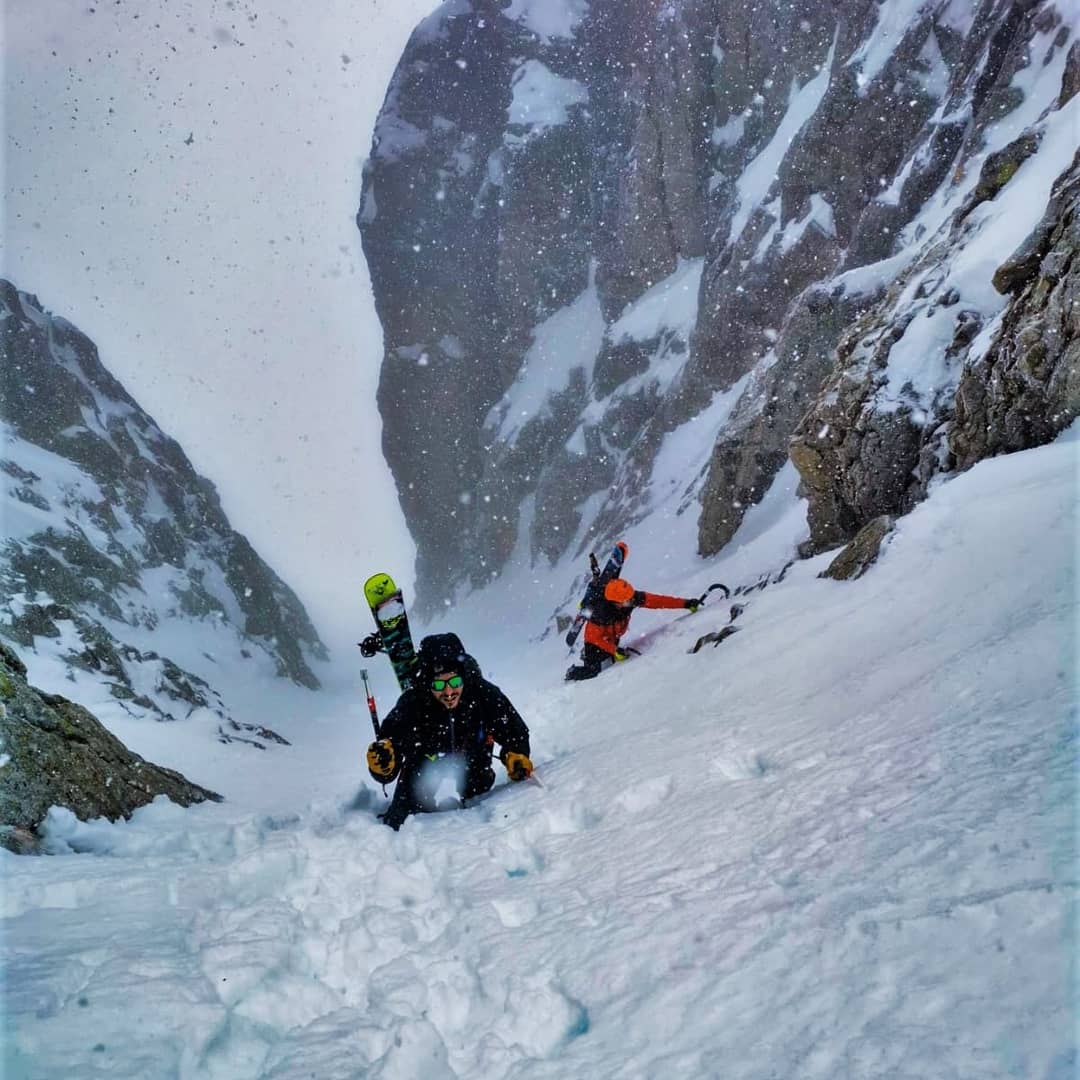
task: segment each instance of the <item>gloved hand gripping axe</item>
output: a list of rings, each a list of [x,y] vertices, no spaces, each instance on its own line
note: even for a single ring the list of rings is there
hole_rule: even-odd
[[[702,606],[711,592],[718,589],[723,590],[725,600],[730,597],[730,591],[723,583],[713,583],[707,588],[703,594],[694,601],[693,611]]]

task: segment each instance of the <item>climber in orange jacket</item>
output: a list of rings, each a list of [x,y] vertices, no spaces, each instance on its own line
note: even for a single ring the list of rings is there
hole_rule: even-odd
[[[684,598],[636,590],[619,576],[605,584],[602,598],[594,603],[584,628],[584,644],[581,664],[568,669],[565,676],[566,681],[577,681],[592,678],[600,673],[605,662],[622,660],[626,657],[619,647],[620,639],[627,630],[633,609],[639,607],[654,609],[684,609],[695,612],[700,604],[700,598]]]

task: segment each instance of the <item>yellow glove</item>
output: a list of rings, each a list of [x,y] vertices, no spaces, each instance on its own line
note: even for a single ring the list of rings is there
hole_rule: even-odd
[[[397,775],[398,765],[393,745],[389,739],[382,739],[370,744],[367,750],[367,765],[372,776],[380,783],[386,783],[390,781]]]
[[[533,764],[528,756],[510,751],[504,751],[502,759],[510,779],[514,781],[527,780],[533,771]]]

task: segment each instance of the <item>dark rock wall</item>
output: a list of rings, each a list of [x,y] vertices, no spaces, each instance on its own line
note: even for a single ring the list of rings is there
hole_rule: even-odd
[[[879,417],[859,449],[817,464],[807,411],[822,397],[812,427],[836,440],[853,407],[832,402],[832,376],[858,370],[864,403],[886,376],[889,330],[907,317],[886,279],[854,289],[842,276],[930,239],[904,232],[942,188],[960,181],[980,158],[985,130],[1022,101],[1013,76],[1046,58],[1032,56],[1032,42],[1069,40],[1058,6],[1023,0],[928,3],[882,48],[883,7],[874,0],[743,5],[727,0],[591,0],[570,36],[541,37],[496,4],[453,0],[427,19],[411,40],[389,90],[366,169],[359,223],[386,338],[379,397],[387,454],[419,552],[418,585],[423,606],[498,574],[527,519],[531,556],[558,559],[573,542],[600,545],[648,512],[652,466],[666,435],[739,383],[743,388],[705,476],[689,479],[700,502],[699,550],[720,551],[787,458],[791,436],[811,494],[829,470],[834,523],[814,537],[846,539],[867,519],[909,505],[944,459],[901,416]],[[557,380],[544,407],[507,436],[504,396],[521,374],[538,326],[583,295],[593,296],[606,328],[593,359]],[[703,260],[696,323],[645,342],[608,333],[631,304],[693,259]],[[521,81],[539,65],[556,81],[564,108],[557,119],[521,114]],[[977,327],[959,310],[953,350],[957,367]],[[851,327],[872,311],[873,346],[857,347]],[[1060,91],[1059,107],[1078,81],[1075,45]],[[674,357],[681,369],[671,384],[647,375]],[[1007,183],[1011,159],[995,164],[987,184]],[[972,371],[964,399],[977,410],[975,384],[986,372]],[[850,456],[851,474],[832,476]],[[861,493],[838,498],[837,484]],[[923,473],[909,477],[912,454]]]

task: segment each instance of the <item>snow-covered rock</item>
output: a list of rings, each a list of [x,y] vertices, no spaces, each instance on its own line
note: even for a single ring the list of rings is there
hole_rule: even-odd
[[[236,717],[213,683],[220,663],[232,657],[314,690],[320,684],[312,667],[326,652],[298,599],[230,525],[211,482],[197,473],[182,450],[137,404],[103,365],[92,342],[67,321],[44,310],[36,298],[0,281],[0,325],[4,358],[1,406],[4,544],[0,552],[0,634],[16,647],[34,682],[54,689],[59,679],[74,682],[71,696],[90,706],[95,696],[120,702],[130,716],[176,721],[195,713],[214,717],[222,739],[241,738],[247,720]]]
[[[684,448],[678,512],[697,519],[697,550],[709,556],[724,547],[788,461],[790,440],[811,495],[812,545],[840,544],[877,515],[910,509],[936,473],[1052,438],[1075,414],[1075,315],[1068,269],[1076,244],[1066,175],[1076,143],[1080,40],[1074,4],[965,0],[745,5],[707,0],[498,5],[484,0],[453,0],[428,17],[411,40],[390,86],[366,169],[360,225],[386,341],[379,396],[386,450],[418,550],[418,588],[427,607],[502,572],[514,553],[553,560],[604,544],[659,510],[670,492],[673,446]],[[999,401],[1000,372],[1025,389]],[[836,465],[821,448],[855,440]],[[1041,236],[1011,258],[1037,226]],[[1037,360],[1048,348],[1054,372]]]
[[[20,854],[41,849],[35,831],[53,807],[63,807],[81,820],[126,818],[161,795],[182,806],[208,800],[219,801],[221,796],[188,780],[179,773],[153,764],[131,752],[86,709],[59,695],[45,695],[25,681],[26,669],[13,650],[0,643],[0,845]]]

